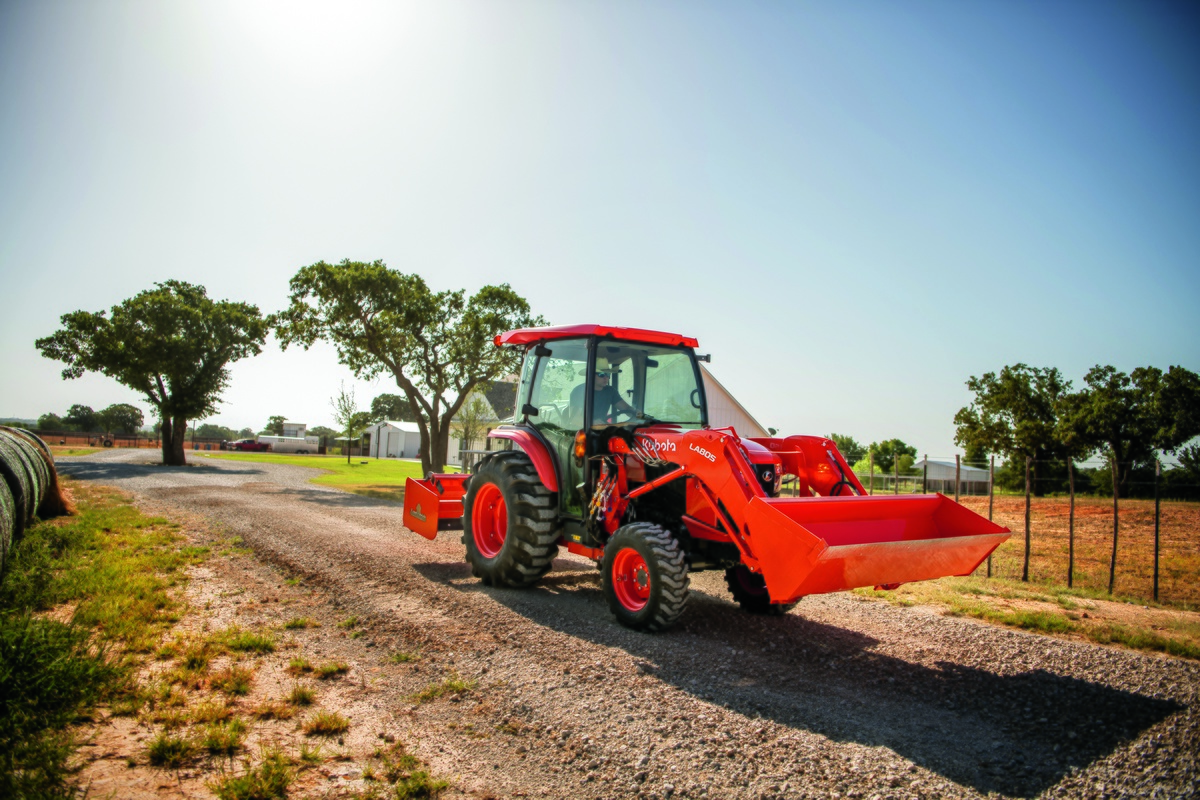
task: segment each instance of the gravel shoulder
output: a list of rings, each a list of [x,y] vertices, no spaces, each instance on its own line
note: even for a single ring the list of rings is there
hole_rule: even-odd
[[[729,599],[719,572],[693,575],[691,602],[679,625],[668,634],[646,635],[620,628],[606,609],[593,564],[565,555],[537,587],[525,591],[486,588],[470,576],[457,531],[444,531],[431,543],[403,528],[400,506],[308,484],[308,468],[199,459],[184,469],[157,466],[154,452],[112,451],[58,462],[61,473],[131,491],[150,509],[199,514],[244,541],[261,564],[239,572],[277,591],[284,577],[302,576],[312,615],[361,618],[362,638],[326,635],[322,655],[351,662],[370,698],[351,712],[362,731],[394,730],[464,797],[973,797],[992,794],[1019,797],[1195,796],[1200,793],[1198,702],[1200,666],[1193,662],[1032,635],[938,614],[923,607],[902,608],[842,594],[807,598],[785,618],[759,618],[743,614]],[[415,704],[413,693],[451,674],[476,682],[476,688],[461,697]],[[387,652],[421,652],[416,663],[385,665]],[[210,579],[238,582],[238,569]]]

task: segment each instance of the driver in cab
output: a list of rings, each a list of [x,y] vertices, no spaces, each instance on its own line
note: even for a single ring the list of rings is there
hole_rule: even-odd
[[[612,417],[620,411],[634,416],[638,413],[636,409],[621,398],[618,391],[611,385],[611,376],[616,370],[602,360],[598,360],[593,385],[593,425],[603,425],[613,421]],[[570,401],[571,407],[582,413],[587,382],[577,385],[572,391]],[[585,374],[586,370],[582,370],[580,374]]]

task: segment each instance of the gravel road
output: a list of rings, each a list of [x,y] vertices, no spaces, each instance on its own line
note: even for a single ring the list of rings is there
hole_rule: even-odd
[[[450,730],[422,741],[421,753],[440,774],[454,774],[456,790],[472,796],[789,798],[804,797],[1189,797],[1200,795],[1199,665],[1193,662],[1037,636],[939,615],[934,609],[896,607],[843,594],[807,598],[785,618],[760,618],[744,614],[728,598],[720,573],[693,574],[691,603],[679,625],[666,635],[638,634],[619,627],[605,608],[596,568],[584,559],[564,555],[538,587],[526,590],[490,589],[470,577],[457,531],[445,531],[432,543],[404,529],[399,506],[307,484],[314,471],[300,467],[202,459],[183,469],[154,466],[155,452],[114,451],[58,462],[61,472],[208,517],[244,540],[258,558],[324,589],[339,610],[371,621],[372,641],[345,641],[347,649],[404,644],[422,648],[424,669],[454,670],[480,685],[471,702],[420,707],[429,730]],[[524,733],[519,736],[476,738],[454,734],[452,720],[470,713],[473,719]],[[380,713],[416,715],[408,690],[384,687]]]

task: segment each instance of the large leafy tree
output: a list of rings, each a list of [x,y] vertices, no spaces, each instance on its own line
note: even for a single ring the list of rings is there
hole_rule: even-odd
[[[849,464],[854,464],[866,455],[867,451],[867,447],[856,441],[852,436],[833,433],[831,433],[829,437],[835,444],[845,459]]]
[[[144,423],[144,413],[138,408],[130,404],[112,404],[96,414],[97,418],[105,431],[134,435],[141,429]]]
[[[1166,372],[1154,367],[1138,368],[1127,374],[1112,367],[1096,365],[1084,378],[1086,388],[1064,398],[1062,404],[1061,436],[1079,443],[1080,448],[1090,452],[1105,450],[1117,462],[1118,490],[1127,486],[1131,472],[1138,466],[1152,463],[1158,451],[1174,452],[1200,433],[1200,375],[1178,366],[1172,366]]]
[[[63,379],[77,378],[90,371],[100,372],[143,394],[161,418],[163,464],[185,465],[184,439],[188,420],[205,417],[216,410],[221,393],[229,382],[228,364],[260,352],[269,328],[255,305],[209,299],[204,287],[170,279],[111,308],[111,317],[101,312],[77,311],[61,316],[62,329],[35,343],[45,357],[64,362]]]
[[[874,453],[874,464],[884,474],[892,473],[896,466],[896,460],[899,459],[899,472],[904,475],[911,469],[917,454],[916,448],[897,438],[878,442],[872,442],[867,449],[867,453]]]
[[[89,406],[74,404],[68,410],[63,420],[73,430],[84,432],[92,432],[99,431],[103,428],[103,424],[98,417],[97,413]]]
[[[389,393],[384,393],[374,398],[371,403],[370,410],[371,421],[375,423],[390,420],[415,422],[408,400],[405,396]]]
[[[1066,455],[1066,448],[1058,435],[1059,405],[1072,386],[1056,368],[1038,368],[1019,363],[1001,368],[1000,374],[988,372],[981,377],[971,377],[966,384],[976,397],[972,404],[959,410],[954,419],[956,427],[955,442],[973,456],[985,453],[998,453],[1014,463],[1021,463],[1027,457],[1032,458],[1033,492],[1039,496],[1045,491],[1037,479],[1039,464]]]
[[[453,418],[476,385],[516,370],[520,354],[493,346],[493,337],[506,330],[541,323],[530,314],[529,304],[508,285],[485,286],[468,299],[463,290],[433,292],[420,277],[389,269],[381,260],[369,263],[345,260],[335,265],[322,261],[300,269],[291,280],[290,306],[271,318],[283,348],[296,343],[306,348],[321,338],[334,343],[341,361],[362,379],[389,373],[407,400],[412,417],[420,428],[422,467],[427,471],[443,470]]]

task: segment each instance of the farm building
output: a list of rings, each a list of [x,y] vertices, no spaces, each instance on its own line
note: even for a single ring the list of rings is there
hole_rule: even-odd
[[[420,457],[420,433],[418,423],[412,422],[387,420],[374,424],[365,431],[370,437],[368,456],[378,458],[405,458],[414,459]],[[450,438],[446,464],[460,465],[459,442],[455,437]]]
[[[710,428],[733,427],[742,437],[769,437],[769,432],[750,413],[709,371],[706,365],[701,362],[700,367],[708,409],[709,424]]]
[[[914,464],[914,469],[926,475],[926,491],[951,495],[955,494],[955,474],[956,466],[954,462],[939,461],[922,459]],[[963,464],[959,469],[960,494],[988,494],[989,470]],[[927,473],[923,472],[927,468]]]

